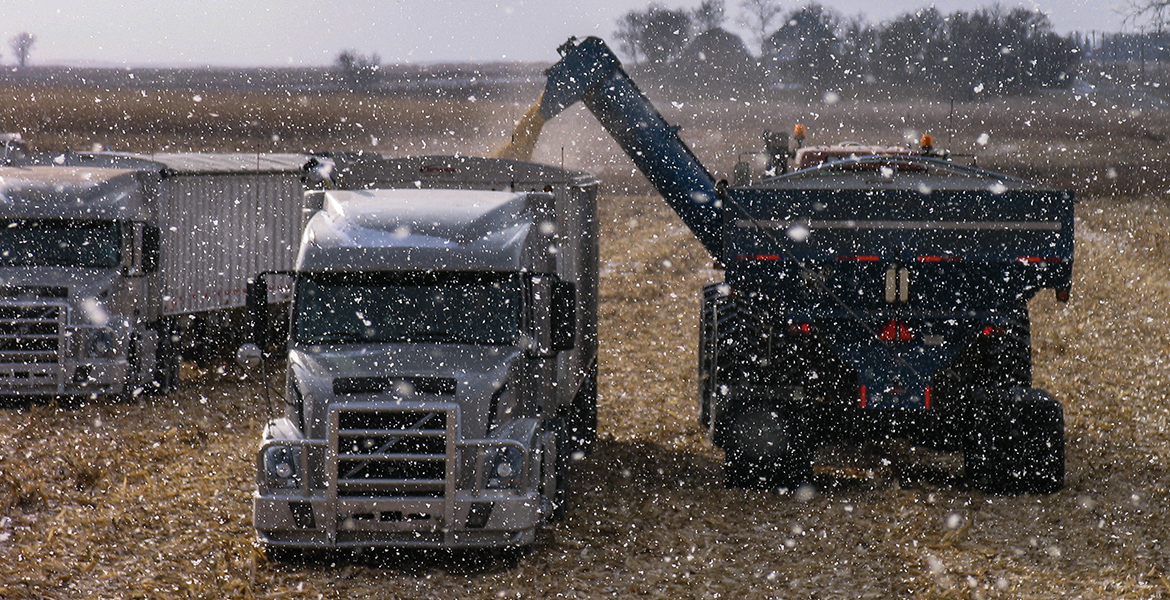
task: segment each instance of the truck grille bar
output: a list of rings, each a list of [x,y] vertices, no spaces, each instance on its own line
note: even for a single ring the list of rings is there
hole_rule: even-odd
[[[21,304],[0,304],[0,385],[30,386],[51,384],[60,385],[63,381],[62,361],[67,354],[65,330],[67,311],[65,306],[56,304]]]
[[[330,411],[331,424],[329,446],[331,459],[327,468],[336,474],[337,497],[384,498],[421,497],[443,500],[448,494],[448,470],[454,468],[458,415],[454,405],[437,404],[402,408],[388,407],[383,403],[372,405],[346,403]]]

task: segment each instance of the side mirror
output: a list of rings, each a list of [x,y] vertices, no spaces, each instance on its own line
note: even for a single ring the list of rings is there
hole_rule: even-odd
[[[570,282],[559,281],[554,284],[552,292],[550,312],[551,320],[551,346],[554,351],[564,351],[573,349],[575,343],[576,327],[576,308],[575,285]]]
[[[147,266],[153,266],[157,268],[157,259],[149,256],[150,233],[154,228],[142,222],[125,222],[122,226],[122,271],[125,276],[134,277],[140,277],[152,272]],[[156,236],[154,246],[157,250],[158,245]]]
[[[268,344],[267,334],[269,329],[268,316],[268,286],[262,275],[248,282],[246,292],[246,307],[250,329],[252,345],[256,346],[261,351],[267,348]]]
[[[236,357],[236,362],[242,367],[249,369],[253,369],[260,365],[262,358],[262,353],[260,347],[255,344],[249,343],[243,345],[237,350]]]

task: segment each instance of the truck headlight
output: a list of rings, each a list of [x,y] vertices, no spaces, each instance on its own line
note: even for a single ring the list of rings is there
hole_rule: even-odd
[[[516,488],[520,483],[523,459],[522,452],[516,447],[509,446],[492,448],[486,453],[485,468],[486,487],[490,489],[497,489]]]
[[[287,446],[272,446],[265,450],[263,456],[263,471],[265,479],[264,484],[270,489],[298,489],[301,483],[300,468],[303,448]]]
[[[100,329],[92,330],[90,337],[88,348],[89,355],[95,357],[110,357],[114,355],[117,347],[113,331],[111,329]]]

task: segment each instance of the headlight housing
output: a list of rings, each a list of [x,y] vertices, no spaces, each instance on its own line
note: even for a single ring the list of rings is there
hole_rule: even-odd
[[[303,449],[298,446],[272,446],[265,449],[263,455],[263,467],[264,485],[269,489],[298,489],[301,485],[301,466]]]
[[[89,356],[104,358],[109,358],[115,355],[117,350],[117,345],[115,336],[113,330],[106,328],[99,328],[90,330],[89,340],[87,350]]]
[[[518,487],[522,479],[523,453],[519,448],[513,446],[492,447],[486,452],[484,465],[485,487],[489,489],[508,489]]]

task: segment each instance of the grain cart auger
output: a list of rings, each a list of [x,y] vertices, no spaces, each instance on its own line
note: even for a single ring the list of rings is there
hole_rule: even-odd
[[[790,488],[812,481],[812,452],[829,441],[895,438],[930,447],[963,453],[967,479],[978,489],[999,493],[1052,492],[1062,488],[1064,476],[1063,409],[1059,402],[1032,386],[1030,328],[1027,301],[1043,288],[1053,288],[1061,301],[1069,296],[1073,255],[1073,194],[926,155],[851,156],[739,188],[718,184],[636,86],[601,39],[589,38],[561,46],[562,59],[549,69],[540,115],[547,120],[580,99],[587,106],[724,269],[725,280],[703,288],[699,349],[700,421],[726,454],[725,475],[729,486]]]

